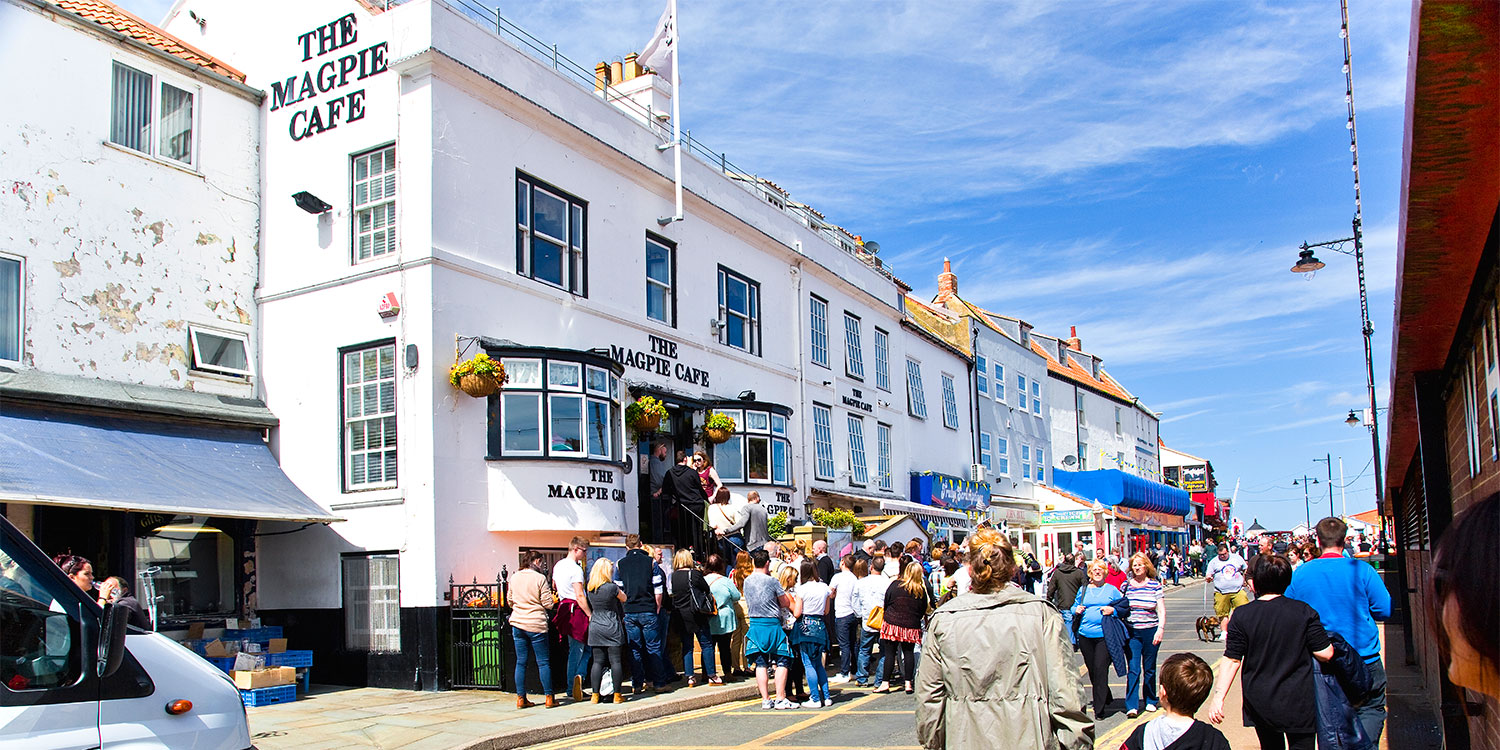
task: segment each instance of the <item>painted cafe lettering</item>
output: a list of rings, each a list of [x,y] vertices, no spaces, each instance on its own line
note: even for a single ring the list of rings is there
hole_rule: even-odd
[[[705,388],[709,387],[709,375],[707,371],[689,366],[677,361],[678,343],[661,337],[648,334],[650,351],[638,351],[614,345],[609,346],[612,358],[627,366],[667,377],[674,377],[684,382],[700,386]]]
[[[590,469],[590,479],[595,485],[547,484],[547,498],[554,498],[593,500],[611,500],[622,503],[626,500],[624,489],[596,485],[599,484],[615,484],[615,473],[610,470]]]
[[[325,60],[316,67],[271,83],[271,111],[312,100],[346,86],[352,81],[359,81],[388,71],[388,42],[380,42],[365,48]],[[336,128],[340,122],[354,122],[365,118],[365,89],[360,89],[313,104],[293,113],[288,128],[290,137],[296,141]],[[305,63],[351,46],[357,42],[356,16],[351,13],[298,36],[296,40]]]

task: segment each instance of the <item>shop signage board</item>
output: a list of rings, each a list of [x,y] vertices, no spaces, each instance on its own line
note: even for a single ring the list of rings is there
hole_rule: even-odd
[[[1200,492],[1208,490],[1206,466],[1200,465],[1198,466],[1186,466],[1182,467],[1180,484],[1181,488],[1190,492]]]
[[[271,84],[269,111],[290,108],[294,110],[288,122],[288,134],[294,142],[337,128],[339,124],[359,121],[366,116],[366,91],[361,82],[388,71],[388,42],[382,41],[356,49],[360,45],[356,15],[351,13],[296,36],[295,41],[305,68]]]
[[[1045,511],[1042,515],[1042,525],[1050,525],[1091,523],[1093,519],[1093,511],[1085,509],[1053,511]]]
[[[911,476],[911,499],[916,502],[935,507],[961,511],[982,510],[989,507],[990,497],[990,485],[986,482],[977,482],[947,475],[930,472],[925,472]]]
[[[627,367],[666,377],[673,377],[682,382],[706,388],[710,386],[710,375],[708,371],[688,365],[678,361],[678,342],[648,333],[648,348],[641,350],[632,349],[617,345],[610,345],[610,356]]]

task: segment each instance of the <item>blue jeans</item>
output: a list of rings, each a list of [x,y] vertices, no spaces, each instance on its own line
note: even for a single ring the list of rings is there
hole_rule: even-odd
[[[660,656],[661,644],[656,625],[658,618],[656,613],[626,613],[624,617],[624,625],[630,653],[631,673],[635,690],[643,690],[648,680],[653,680],[657,686],[665,686],[664,666]]]
[[[1147,705],[1156,705],[1158,701],[1156,679],[1157,658],[1159,645],[1153,643],[1158,627],[1137,628],[1132,626],[1129,630],[1130,651],[1127,681],[1126,704],[1127,711],[1139,709],[1142,692]]]
[[[730,535],[719,539],[719,552],[725,561],[727,566],[732,570],[732,566],[737,559],[737,555],[744,547],[744,541],[742,536],[738,535]]]
[[[568,683],[564,688],[564,692],[571,691],[575,676],[583,679],[585,685],[589,684],[590,650],[586,643],[567,637],[568,651],[567,674]]]
[[[883,651],[874,659],[873,671],[871,667],[872,652],[879,641],[879,632],[866,630],[860,625],[860,640],[857,663],[856,683],[866,685],[879,681],[884,671],[884,663],[886,656]]]
[[[691,679],[695,674],[692,642],[696,636],[702,656],[704,671],[707,677],[712,678],[717,676],[715,661],[715,644],[707,629],[697,630],[695,634],[687,629],[693,625],[685,623],[682,642],[683,675]]]
[[[804,667],[806,683],[811,700],[820,702],[830,699],[828,678],[824,662],[824,646],[814,643],[805,643],[797,647]]]
[[[540,680],[544,693],[550,695],[552,689],[547,632],[534,633],[511,626],[516,656],[514,671],[514,677],[517,695],[522,698],[526,698],[526,674],[528,662],[534,657],[537,663]]]
[[[1374,659],[1366,662],[1366,667],[1369,671],[1375,696],[1354,710],[1366,733],[1374,746],[1378,747],[1387,715],[1387,676],[1381,660],[1378,656]]]
[[[1062,617],[1066,634],[1070,644],[1076,643],[1076,636],[1073,627],[1073,621],[1074,613],[1071,609],[1061,611]]]
[[[855,673],[855,657],[859,642],[860,621],[857,615],[835,618],[834,630],[840,650],[840,674],[851,678]]]

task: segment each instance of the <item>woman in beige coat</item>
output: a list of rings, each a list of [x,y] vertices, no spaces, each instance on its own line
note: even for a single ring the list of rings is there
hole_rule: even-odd
[[[1060,613],[1048,602],[1009,583],[1017,567],[1009,539],[992,530],[981,530],[969,539],[970,593],[961,594],[941,607],[931,616],[922,645],[922,657],[916,678],[918,736],[926,749],[992,747],[1062,750],[1088,750],[1093,747],[1094,726],[1084,712],[1078,676]]]

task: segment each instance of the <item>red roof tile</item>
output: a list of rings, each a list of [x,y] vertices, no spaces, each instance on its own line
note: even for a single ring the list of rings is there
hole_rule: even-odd
[[[146,22],[107,0],[52,0],[54,5],[110,30],[123,34],[191,64],[202,67],[214,73],[244,83],[245,74],[152,24]]]
[[[1087,370],[1080,366],[1069,356],[1064,363],[1058,361],[1036,342],[1031,341],[1032,349],[1046,359],[1049,372],[1067,380],[1075,382],[1128,403],[1132,403],[1136,400],[1106,372],[1101,367],[1100,377],[1096,378]]]

